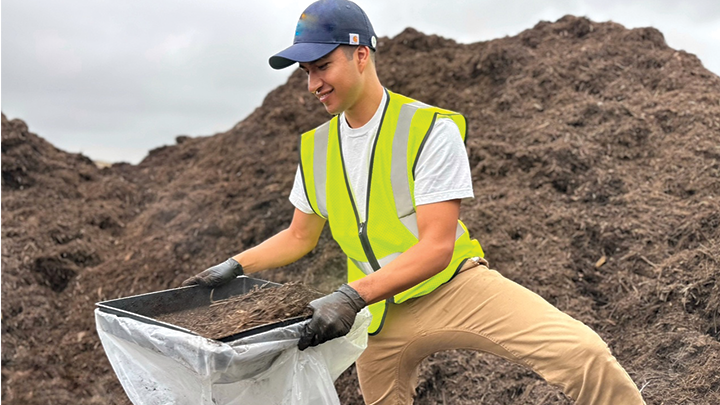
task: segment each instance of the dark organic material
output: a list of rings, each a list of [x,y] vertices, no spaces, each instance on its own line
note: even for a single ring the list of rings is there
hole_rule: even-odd
[[[249,293],[214,302],[209,307],[200,307],[188,310],[157,316],[158,320],[185,328],[195,332],[202,336],[213,339],[221,339],[255,327],[279,322],[298,317],[309,317],[312,313],[307,306],[309,302],[323,295],[298,283],[288,283],[279,287],[261,289],[256,287]]]
[[[515,36],[467,45],[408,29],[393,38],[379,38],[377,63],[382,81],[390,90],[465,114],[469,122],[467,142],[476,198],[462,203],[461,216],[473,236],[481,242],[492,267],[597,330],[643,392],[648,405],[677,404],[713,405],[720,404],[720,289],[720,78],[704,68],[696,56],[668,47],[659,31],[652,28],[627,29],[620,25],[567,16],[555,22],[541,22]],[[100,169],[84,156],[61,151],[30,131],[22,120],[2,120],[2,404],[40,405],[129,404],[96,336],[92,312],[95,302],[176,287],[188,277],[287,228],[294,212],[288,198],[298,164],[298,136],[330,118],[307,88],[307,78],[299,69],[281,86],[272,91],[252,114],[229,130],[210,137],[178,138],[178,144],[156,148],[139,165],[117,164]],[[415,404],[567,405],[571,402],[533,373],[499,358],[464,352],[442,352],[421,363]],[[328,293],[345,282],[345,258],[326,228],[315,250],[297,263],[256,276],[279,283],[298,281]],[[342,405],[363,403],[351,369],[336,382]]]

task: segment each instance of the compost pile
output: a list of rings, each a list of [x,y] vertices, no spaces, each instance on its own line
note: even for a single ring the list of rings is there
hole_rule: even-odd
[[[300,317],[306,318],[312,315],[312,311],[306,306],[313,300],[324,295],[295,282],[291,282],[281,286],[272,288],[261,288],[255,287],[248,293],[213,302],[209,305],[181,311],[159,315],[154,318],[161,321],[185,328],[210,339],[222,339],[259,326],[276,323]]]
[[[720,294],[717,283],[720,272],[720,78],[706,70],[694,55],[668,48],[661,33],[652,28],[627,30],[620,25],[567,16],[553,23],[542,22],[518,35],[469,45],[407,29],[393,39],[380,39],[378,65],[382,82],[391,90],[466,114],[469,124],[468,147],[477,198],[463,203],[461,217],[486,251],[491,266],[597,330],[643,392],[648,404],[720,404]],[[269,93],[261,106],[229,131],[205,137],[178,136],[177,144],[155,149],[138,165],[118,164],[100,170],[84,156],[62,152],[28,130],[24,121],[2,119],[2,401],[8,404],[128,404],[94,333],[93,306],[94,302],[179,286],[185,278],[288,227],[294,210],[287,199],[297,164],[297,135],[329,119],[321,105],[307,92],[304,74],[296,70],[286,84]],[[460,351],[436,354],[422,363],[416,404],[569,404],[562,394],[532,373],[494,357]],[[316,250],[295,264],[260,275],[278,283],[297,281],[328,292],[343,282],[345,260],[326,229]],[[335,383],[344,404],[362,403],[352,369]]]

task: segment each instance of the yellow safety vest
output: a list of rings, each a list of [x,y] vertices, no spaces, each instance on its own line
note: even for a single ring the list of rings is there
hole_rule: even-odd
[[[300,167],[306,196],[314,212],[329,221],[332,235],[348,258],[348,283],[359,279],[382,268],[418,242],[419,235],[415,209],[414,187],[415,167],[426,140],[438,118],[444,117],[452,119],[457,125],[464,140],[466,133],[466,122],[463,116],[454,112],[434,107],[386,90],[388,96],[370,158],[366,201],[356,201],[348,181],[341,151],[340,124],[338,115],[319,127],[302,135],[300,145]],[[458,220],[454,253],[449,266],[434,276],[386,300],[369,306],[373,319],[368,331],[371,335],[379,333],[383,325],[388,302],[398,303],[427,294],[448,281],[456,274],[468,258],[485,256],[477,240],[471,239],[468,230],[462,222]],[[362,223],[357,210],[358,203],[366,204],[366,220]]]

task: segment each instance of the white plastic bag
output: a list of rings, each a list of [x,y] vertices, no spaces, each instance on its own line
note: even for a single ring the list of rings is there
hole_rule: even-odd
[[[110,362],[129,398],[136,405],[184,404],[261,405],[287,404],[292,405],[339,405],[339,400],[333,384],[334,380],[357,359],[367,345],[367,329],[372,318],[367,308],[358,314],[352,329],[348,335],[302,351],[296,349],[301,323],[283,327],[228,343],[224,343],[126,317],[121,317],[95,309],[97,331]]]

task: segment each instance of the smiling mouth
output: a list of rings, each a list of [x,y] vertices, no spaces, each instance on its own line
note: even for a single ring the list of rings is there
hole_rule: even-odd
[[[323,93],[316,93],[316,97],[323,103],[325,102],[328,97],[334,90],[330,90],[330,91]]]

